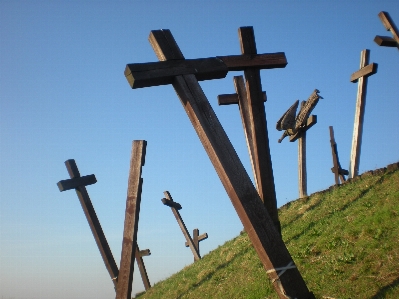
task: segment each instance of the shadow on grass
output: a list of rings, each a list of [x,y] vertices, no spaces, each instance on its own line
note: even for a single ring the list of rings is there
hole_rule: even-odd
[[[386,298],[386,296],[389,292],[390,291],[395,287],[399,286],[399,278],[393,281],[393,282],[388,285],[387,285],[381,289],[373,296],[369,299],[379,299]]]

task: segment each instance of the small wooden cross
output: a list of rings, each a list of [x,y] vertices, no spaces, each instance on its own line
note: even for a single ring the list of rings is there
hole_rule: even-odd
[[[196,248],[199,254],[200,254],[199,243],[199,242],[204,240],[208,238],[208,234],[206,233],[199,235],[199,231],[198,229],[194,229],[193,232],[193,241],[194,245]],[[189,244],[186,240],[185,245],[185,247],[189,247]],[[194,260],[195,262],[195,257]]]
[[[165,198],[161,200],[163,204],[170,207],[179,225],[186,240],[185,246],[190,248],[194,256],[194,261],[201,259],[199,251],[199,241],[203,241],[202,240],[208,238],[208,234],[201,235],[201,240],[199,239],[198,233],[198,229],[194,229],[193,237],[192,239],[190,235],[180,214],[178,210],[182,209],[181,205],[173,200],[172,196],[170,195],[169,191],[164,191]]]
[[[333,165],[332,169],[331,169],[335,176],[335,181],[336,185],[339,185],[341,179],[341,184],[345,182],[346,181],[345,176],[349,174],[350,173],[346,170],[341,168],[338,155],[337,143],[335,141],[333,127],[329,125],[331,147],[332,151]]]
[[[140,250],[137,244],[136,245],[135,258],[137,262],[138,266],[142,279],[144,286],[146,291],[151,288],[151,286],[146,269],[142,257],[151,255],[150,249]]]
[[[386,30],[391,32],[393,36],[393,38],[385,36],[381,36],[377,35],[374,39],[374,40],[379,46],[392,47],[397,47],[399,50],[399,31],[395,24],[391,18],[388,12],[381,11],[378,15]]]
[[[360,69],[351,75],[350,80],[353,84],[354,83],[358,82],[358,86],[356,106],[355,114],[354,127],[351,151],[349,170],[349,178],[353,178],[357,176],[359,171],[360,158],[362,137],[364,117],[366,101],[367,85],[368,77],[376,73],[377,73],[377,63],[373,63],[369,64],[370,50],[366,49],[361,52],[360,65]]]
[[[280,298],[287,298],[287,296],[300,299],[314,298],[313,294],[309,291],[299,271],[295,266],[289,253],[283,241],[245,169],[198,82],[195,74],[175,75],[172,84],[217,173],[244,226],[253,245],[272,282],[275,289]],[[170,31],[166,30],[156,30],[151,32],[149,40],[159,60],[163,61],[170,60],[181,60],[185,59]],[[278,270],[282,267],[287,268],[283,273]],[[252,55],[246,55],[249,59]]]

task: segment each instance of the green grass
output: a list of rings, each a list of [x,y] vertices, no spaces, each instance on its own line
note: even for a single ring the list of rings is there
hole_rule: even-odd
[[[286,204],[279,211],[284,241],[307,285],[317,298],[399,298],[399,170],[390,170],[364,174],[358,179],[346,184],[313,194],[309,197]],[[194,299],[223,298],[278,298],[253,247],[246,234],[243,233],[206,255],[199,261],[185,268],[167,279],[156,284],[148,291],[135,297],[142,299],[165,298],[190,298]]]

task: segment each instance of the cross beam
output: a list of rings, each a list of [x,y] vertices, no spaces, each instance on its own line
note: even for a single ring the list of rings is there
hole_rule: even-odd
[[[364,117],[366,101],[367,85],[368,77],[376,73],[378,65],[375,63],[369,64],[370,50],[366,49],[361,52],[360,63],[360,69],[351,75],[350,81],[353,83],[358,82],[358,86],[356,106],[354,126],[351,151],[349,170],[349,177],[353,178],[357,176],[359,171],[360,158],[362,137]]]
[[[333,162],[333,168],[331,169],[334,174],[335,178],[335,181],[336,185],[340,185],[340,179],[343,184],[346,180],[344,175],[348,175],[348,171],[344,169],[342,169],[339,161],[338,154],[337,144],[335,141],[334,135],[334,131],[332,126],[329,126],[330,136],[330,140],[332,152]]]
[[[69,180],[63,180],[57,183],[60,191],[63,191],[75,188],[76,192],[85,215],[105,265],[115,287],[117,286],[117,279],[119,271],[104,233],[89,196],[85,186],[96,182],[96,177],[92,175],[81,177],[77,166],[75,160],[71,159],[65,162],[66,167],[71,179]]]
[[[146,142],[145,140],[135,140],[132,145],[132,149],[130,163],[130,169],[129,174],[125,216],[123,238],[119,273],[118,278],[118,282],[116,292],[116,299],[130,299],[131,297],[134,267],[134,261],[137,250],[137,235],[141,198],[142,187],[143,179],[141,178],[142,168],[145,164]]]
[[[194,242],[190,235],[180,214],[178,210],[182,208],[180,204],[176,202],[174,202],[172,197],[169,192],[170,191],[164,191],[165,198],[162,199],[163,204],[170,207],[179,225],[186,240],[187,247],[191,247],[190,248],[194,256],[194,261],[201,259],[201,257],[199,253],[199,246],[197,246],[198,240],[197,238],[196,242]],[[197,237],[198,239],[198,234]]]
[[[206,233],[199,235],[199,231],[198,229],[194,229],[193,232],[193,241],[194,245],[199,253],[200,253],[199,244],[199,242],[204,240],[208,238],[208,234]],[[185,245],[185,247],[189,247],[189,244],[186,240]],[[195,258],[194,261],[195,263]]]
[[[221,181],[234,206],[263,265],[273,283],[274,287],[280,298],[290,297],[300,299],[314,298],[313,294],[309,291],[299,271],[296,267],[280,235],[260,198],[245,169],[201,88],[194,74],[176,76],[172,84],[181,102]],[[157,30],[151,32],[149,40],[159,60],[185,60],[183,55],[169,30]],[[288,266],[283,276],[277,268]]]
[[[146,291],[151,288],[151,286],[146,269],[144,263],[142,256],[148,256],[151,254],[149,249],[144,250],[140,250],[137,244],[136,245],[135,256],[142,279],[144,286]]]
[[[399,31],[389,14],[388,12],[381,11],[378,15],[380,19],[387,31],[391,31],[393,38],[384,36],[379,36],[377,35],[374,40],[379,46],[393,47],[397,47],[399,50]]]

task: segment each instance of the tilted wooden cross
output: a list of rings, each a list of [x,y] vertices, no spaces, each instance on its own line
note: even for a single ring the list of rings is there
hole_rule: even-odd
[[[173,200],[172,196],[170,195],[169,191],[164,191],[165,198],[162,199],[163,204],[170,207],[179,225],[186,240],[185,246],[190,248],[194,256],[194,261],[201,259],[199,248],[199,241],[209,238],[208,237],[207,233],[206,233],[198,237],[198,229],[194,229],[193,238],[190,235],[180,214],[178,210],[182,209],[181,205]]]
[[[200,86],[194,69],[193,73],[170,74],[172,84],[178,96],[224,187],[233,204],[256,251],[280,298],[290,297],[300,299],[314,298],[313,294],[309,291],[299,271],[296,267],[282,239],[266,209],[260,197],[211,106]],[[149,40],[159,60],[179,60],[184,64],[184,57],[169,30],[156,30],[151,32]],[[224,61],[235,61],[236,65],[244,61],[237,69],[244,69],[251,65],[256,68],[262,68],[252,61],[251,57],[255,59],[259,55],[243,55],[243,58],[232,56]],[[130,82],[130,70],[132,65],[128,65],[125,74]],[[162,63],[152,65],[154,69],[161,67]],[[159,84],[155,79],[154,85]]]
[[[340,180],[341,180],[341,184],[345,182],[346,181],[345,176],[349,174],[349,172],[341,167],[341,165],[339,161],[338,153],[337,144],[335,141],[334,135],[334,131],[332,126],[329,126],[330,136],[330,141],[332,153],[333,162],[333,166],[331,169],[334,174],[335,178],[335,184],[338,185],[340,184]]]
[[[381,11],[378,15],[386,30],[391,32],[393,37],[381,36],[377,35],[374,39],[374,40],[379,46],[392,47],[396,47],[399,51],[399,31],[395,24],[391,18],[388,12]]]
[[[307,180],[306,157],[306,132],[317,123],[317,115],[310,115],[310,114],[317,104],[321,96],[318,95],[319,91],[316,89],[310,96],[307,101],[302,101],[299,113],[295,117],[299,101],[298,99],[283,115],[276,124],[276,130],[285,130],[282,136],[278,141],[280,143],[288,135],[291,143],[298,140],[298,176],[299,198],[307,197]]]
[[[71,159],[65,162],[65,164],[71,179],[59,181],[57,184],[61,192],[66,190],[75,189],[88,222],[104,262],[115,288],[117,287],[119,270],[118,269],[102,228],[91,201],[85,186],[93,184],[97,182],[94,174],[81,177],[77,166],[75,160]],[[146,290],[151,287],[141,256],[150,255],[149,249],[139,251],[138,248],[135,257],[138,264],[144,285]]]
[[[370,50],[366,49],[361,52],[360,63],[360,69],[351,75],[350,80],[353,83],[359,82],[358,83],[357,97],[355,114],[354,127],[351,150],[349,170],[349,178],[353,178],[357,176],[359,171],[360,158],[362,138],[363,127],[366,99],[368,77],[376,73],[377,73],[377,63],[373,63],[369,64]]]

